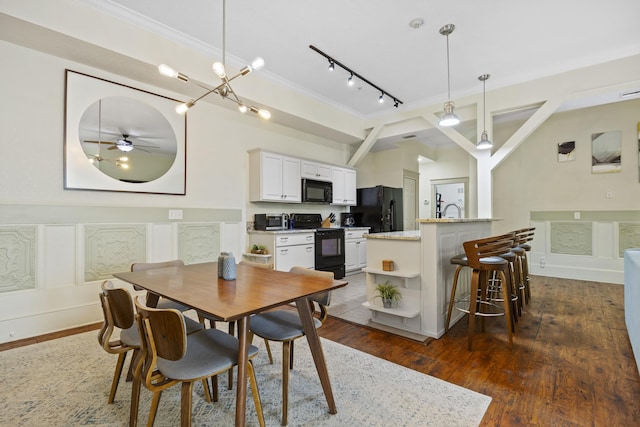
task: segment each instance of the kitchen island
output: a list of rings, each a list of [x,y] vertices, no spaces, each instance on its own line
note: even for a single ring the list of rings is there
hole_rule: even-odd
[[[448,304],[455,266],[450,264],[450,258],[463,251],[463,242],[491,235],[491,219],[446,219],[418,219],[419,230],[411,231],[365,234],[367,241],[367,268],[363,269],[367,277],[367,300],[362,304],[372,311],[371,321],[436,338],[443,336]],[[381,299],[375,297],[375,285],[387,281],[396,284],[404,295],[396,308],[383,308]],[[460,293],[468,290],[468,275],[461,275],[458,287]],[[394,269],[390,271],[383,270],[383,260],[393,260]],[[462,312],[453,312],[452,317],[452,325],[462,317]]]

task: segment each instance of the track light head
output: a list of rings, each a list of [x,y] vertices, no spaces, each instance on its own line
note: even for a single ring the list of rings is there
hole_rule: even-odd
[[[330,59],[329,60],[329,65],[328,70],[330,71],[334,71],[335,67],[334,61]]]
[[[347,82],[348,86],[352,86],[354,85],[353,74],[352,72],[349,77]]]

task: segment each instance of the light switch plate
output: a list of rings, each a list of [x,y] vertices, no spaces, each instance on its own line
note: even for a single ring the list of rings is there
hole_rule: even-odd
[[[171,209],[173,210],[169,210],[169,219],[172,220],[178,220],[183,219],[183,211],[180,209]]]

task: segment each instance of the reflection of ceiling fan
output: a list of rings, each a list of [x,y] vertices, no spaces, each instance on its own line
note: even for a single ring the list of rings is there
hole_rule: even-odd
[[[107,149],[110,150],[118,149],[123,152],[128,152],[136,148],[142,151],[150,153],[150,151],[140,147],[153,148],[158,148],[152,145],[142,145],[136,144],[134,145],[132,141],[128,139],[130,135],[126,134],[122,134],[122,137],[117,139],[115,142],[105,141],[101,141],[85,140],[84,143],[92,143],[110,145],[112,146]]]

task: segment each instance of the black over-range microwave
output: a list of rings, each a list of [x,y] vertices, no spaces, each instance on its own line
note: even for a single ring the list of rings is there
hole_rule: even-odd
[[[322,181],[307,179],[302,179],[302,202],[310,203],[332,204],[333,198],[332,183]]]

